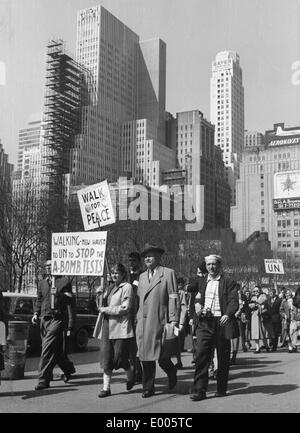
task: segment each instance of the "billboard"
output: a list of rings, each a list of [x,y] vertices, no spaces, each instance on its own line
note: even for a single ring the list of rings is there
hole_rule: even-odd
[[[268,147],[272,147],[292,145],[300,145],[300,128],[290,128],[284,129],[284,124],[275,124],[274,127],[274,131],[267,131],[265,137],[266,143]]]
[[[285,171],[283,172],[278,172],[274,174],[274,191],[273,208],[275,211],[284,210],[300,209],[300,171]]]

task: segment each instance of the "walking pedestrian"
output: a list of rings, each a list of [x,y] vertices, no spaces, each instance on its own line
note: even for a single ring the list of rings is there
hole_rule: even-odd
[[[37,325],[39,317],[41,321],[40,324],[42,343],[42,350],[38,370],[38,383],[34,390],[42,390],[48,388],[53,377],[53,370],[56,364],[60,367],[64,374],[64,381],[68,382],[75,371],[74,364],[68,359],[66,351],[67,338],[71,337],[75,315],[75,306],[71,283],[66,277],[58,276],[54,279],[51,273],[51,259],[45,263],[45,278],[39,283],[37,291],[37,299],[32,320],[32,324]]]
[[[133,326],[134,337],[131,341],[130,354],[130,362],[133,368],[134,376],[135,383],[142,383],[142,369],[141,364],[137,355],[136,331],[138,304],[138,298],[137,294],[139,278],[142,272],[141,265],[141,257],[139,253],[135,251],[128,254],[129,260],[129,281],[132,286],[133,292],[132,324]]]
[[[284,335],[283,342],[287,339],[288,345],[288,353],[292,353],[297,352],[298,321],[297,319],[299,315],[298,309],[293,302],[293,298],[291,290],[287,289],[285,295],[286,296],[283,300],[280,307],[280,313],[283,319],[283,323]]]
[[[205,258],[208,275],[203,278],[199,285],[199,295],[195,302],[195,310],[197,317],[197,321],[195,325],[197,338],[196,347],[196,358],[193,391],[190,398],[194,401],[199,401],[205,399],[209,379],[208,372],[211,359],[212,348],[215,346],[217,351],[218,364],[216,397],[222,397],[227,395],[227,389],[230,359],[230,340],[236,336],[233,324],[234,316],[238,308],[238,304],[237,283],[224,275],[221,269],[222,260],[220,256],[212,254]]]
[[[188,325],[186,322],[187,318],[187,304],[186,295],[184,289],[184,279],[180,277],[177,279],[177,283],[180,309],[179,314],[179,328],[178,343],[177,362],[176,366],[177,370],[182,369],[183,365],[181,359],[181,354],[184,350],[184,346],[186,334],[186,329]]]
[[[111,395],[111,379],[113,370],[124,369],[126,374],[126,390],[131,390],[134,385],[134,380],[133,369],[129,361],[131,341],[134,336],[131,313],[133,305],[133,290],[131,284],[127,282],[127,272],[122,263],[117,263],[111,269],[111,273],[112,283],[99,295],[99,309],[100,315],[95,328],[93,337],[100,339],[100,364],[103,370],[103,387],[100,391],[98,397],[102,399]]]
[[[277,351],[278,343],[279,335],[280,337],[282,327],[281,322],[280,308],[282,301],[277,294],[275,288],[270,288],[269,292],[270,312],[273,330],[273,337],[271,341],[271,352],[273,352]]]
[[[171,390],[176,386],[177,380],[177,369],[170,359],[170,355],[163,350],[163,334],[165,328],[173,328],[178,327],[179,311],[179,299],[177,291],[177,284],[174,270],[161,266],[161,258],[164,252],[163,248],[152,244],[146,244],[143,252],[142,252],[147,270],[140,275],[138,288],[139,306],[137,317],[137,323],[136,334],[139,358],[142,364],[143,374],[143,392],[142,397],[147,398],[155,394],[155,380],[156,360],[168,376],[169,389]]]
[[[268,343],[268,339],[273,339],[273,332],[271,319],[270,312],[270,308],[268,303],[267,296],[263,292],[260,286],[256,285],[253,291],[249,306],[251,310],[251,339],[255,341],[255,349],[254,354],[258,354],[264,346],[268,353],[270,349]],[[260,346],[260,339],[263,343],[263,346]]]

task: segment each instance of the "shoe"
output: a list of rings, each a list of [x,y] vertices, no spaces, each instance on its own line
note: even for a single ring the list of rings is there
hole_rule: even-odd
[[[135,380],[133,379],[131,380],[126,382],[126,390],[129,391],[132,389],[135,384]]]
[[[51,386],[48,384],[43,382],[39,382],[41,383],[38,383],[38,385],[36,385],[35,389],[36,391],[41,390],[47,389]]]
[[[176,364],[175,365],[176,369],[178,370],[182,370],[183,369],[183,365],[181,361]]]
[[[247,352],[248,350],[246,346],[245,346],[242,348],[243,352]]]
[[[235,365],[236,363],[236,358],[234,357],[233,356],[230,360],[230,365]]]
[[[253,353],[253,354],[257,354],[260,353],[261,350],[259,348],[257,351],[256,349]]]
[[[107,390],[101,390],[98,395],[99,398],[104,398],[110,396],[111,396],[111,390],[109,389]]]
[[[228,395],[226,391],[218,391],[215,393],[215,397],[224,397]]]
[[[288,353],[296,353],[297,352],[297,348],[295,347],[293,348],[288,350]]]
[[[190,399],[193,401],[200,401],[206,399],[206,394],[205,392],[201,392],[199,393],[194,393],[190,395]]]
[[[270,351],[271,352],[276,352],[277,350],[277,348],[272,347]]]
[[[148,398],[154,395],[155,394],[154,390],[147,390],[142,393],[142,398]]]

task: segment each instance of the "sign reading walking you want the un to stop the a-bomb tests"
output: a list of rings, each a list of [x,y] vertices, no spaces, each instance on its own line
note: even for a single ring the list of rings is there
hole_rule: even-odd
[[[104,267],[107,236],[107,232],[101,231],[89,233],[84,232],[66,233],[52,233],[52,275],[92,276],[102,276]]]
[[[110,194],[109,187],[106,180],[99,183],[85,188],[78,191],[77,192],[79,202],[84,226],[84,230],[88,231],[97,228],[111,224],[115,223],[115,217],[111,199]]]

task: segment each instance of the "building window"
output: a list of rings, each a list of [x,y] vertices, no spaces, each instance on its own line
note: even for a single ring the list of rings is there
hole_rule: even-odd
[[[294,241],[294,247],[297,248],[299,247],[299,241]]]
[[[280,248],[281,248],[282,243],[280,242],[282,241],[278,241],[277,243],[277,247]]]

